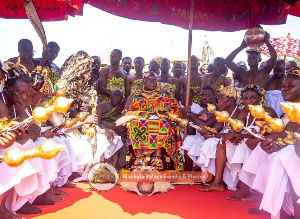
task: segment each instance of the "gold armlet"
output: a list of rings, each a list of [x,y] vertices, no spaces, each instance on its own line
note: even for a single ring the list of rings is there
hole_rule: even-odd
[[[208,131],[213,133],[216,134],[218,133],[216,129],[214,128],[209,127],[207,126],[203,126],[203,128],[204,128]]]
[[[287,135],[284,139],[280,138],[279,138],[274,142],[281,147],[284,147],[288,145],[293,145],[295,143],[295,139],[293,137],[293,133],[289,131],[286,131]]]
[[[135,116],[139,118],[143,117],[139,114],[143,112],[144,111],[129,111],[125,113],[125,116]]]

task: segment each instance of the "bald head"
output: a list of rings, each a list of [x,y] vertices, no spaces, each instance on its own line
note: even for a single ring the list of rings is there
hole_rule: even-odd
[[[286,73],[288,73],[295,69],[297,67],[297,63],[294,61],[290,61],[286,63]]]

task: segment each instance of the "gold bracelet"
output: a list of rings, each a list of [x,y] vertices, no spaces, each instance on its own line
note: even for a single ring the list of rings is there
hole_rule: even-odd
[[[213,133],[216,134],[218,133],[216,129],[214,128],[209,127],[207,126],[203,126],[203,128],[204,128],[208,131]]]
[[[284,147],[288,145],[293,145],[295,143],[295,139],[293,137],[293,133],[289,131],[286,131],[287,135],[284,139],[280,138],[279,138],[275,141],[273,142],[275,143],[281,147]]]

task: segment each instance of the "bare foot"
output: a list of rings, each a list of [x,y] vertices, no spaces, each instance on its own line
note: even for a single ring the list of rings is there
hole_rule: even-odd
[[[247,196],[243,198],[242,197],[242,201],[257,202],[261,202],[262,198],[262,194],[258,193],[249,193],[251,194]]]
[[[47,198],[45,194],[45,193],[39,196],[34,200],[32,204],[35,205],[53,205],[55,204],[54,200],[50,199]]]
[[[44,194],[46,198],[51,200],[55,202],[60,202],[65,201],[65,199],[57,195],[56,195],[50,191],[50,188],[49,190],[44,193]]]
[[[6,209],[0,209],[0,219],[24,219],[26,218],[22,215],[15,214],[10,211],[9,210],[5,208]]]
[[[75,172],[74,171],[68,179],[71,181],[72,181],[77,178],[81,177],[81,175],[79,173]]]
[[[28,202],[26,202],[17,212],[17,213],[26,214],[38,214],[42,212],[43,211],[39,208],[33,205]]]
[[[58,195],[68,195],[68,193],[59,189],[56,187],[51,187],[50,190],[53,194]]]
[[[66,188],[76,188],[77,186],[76,185],[69,182],[66,183],[61,187]]]
[[[249,208],[248,211],[249,214],[262,215],[271,215],[269,213],[263,210],[261,210],[258,208]]]
[[[228,200],[232,200],[239,201],[243,199],[245,197],[249,195],[249,191],[248,189],[246,190],[240,189],[238,190],[227,198]]]
[[[214,191],[218,191],[223,192],[225,189],[224,185],[222,184],[224,183],[220,184],[215,184],[211,183],[213,184],[208,185],[205,187],[200,189],[200,191],[205,192]]]

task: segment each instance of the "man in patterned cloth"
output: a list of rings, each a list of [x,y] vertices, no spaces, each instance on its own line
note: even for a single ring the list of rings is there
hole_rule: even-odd
[[[142,165],[149,165],[149,164],[158,170],[164,169],[162,158],[163,152],[165,151],[167,155],[171,157],[175,165],[175,168],[179,170],[183,169],[182,156],[178,149],[181,146],[182,140],[180,136],[180,128],[177,121],[173,122],[169,121],[169,115],[174,114],[181,118],[181,108],[176,99],[168,97],[166,91],[162,90],[157,86],[156,73],[152,72],[146,72],[143,79],[144,85],[142,91],[137,91],[129,96],[125,107],[126,115],[133,115],[137,117],[137,119],[131,121],[128,127],[129,139],[136,156],[136,159],[133,165],[135,167]]]

